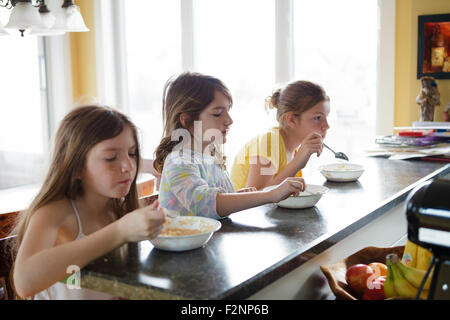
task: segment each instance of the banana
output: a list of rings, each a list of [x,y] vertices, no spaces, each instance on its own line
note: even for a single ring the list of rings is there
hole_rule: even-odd
[[[430,264],[433,254],[428,250],[422,247],[418,246],[417,247],[417,262],[415,267],[422,270],[427,270]]]
[[[405,279],[398,268],[394,263],[392,266],[394,282],[394,286],[397,293],[402,297],[415,298],[417,294],[417,288],[416,288]]]
[[[387,263],[391,266],[392,274],[394,285],[395,290],[400,297],[415,298],[419,289],[415,287],[404,277],[398,265],[399,261],[398,256],[394,254],[390,254],[387,258]],[[420,295],[421,298],[426,299],[428,295],[428,290],[423,290]]]
[[[395,286],[393,277],[392,264],[388,258],[386,262],[388,268],[387,273],[386,279],[384,285],[384,290],[386,298],[390,298],[399,296],[395,289]]]
[[[417,250],[418,246],[416,244],[409,240],[407,240],[403,254],[402,259],[402,260],[406,265],[414,268],[416,267],[417,255]]]
[[[402,262],[397,263],[398,268],[399,268],[403,275],[405,279],[409,281],[414,287],[419,288],[424,276],[426,272],[427,271],[415,268],[412,268],[406,265],[401,261]],[[431,271],[423,287],[424,290],[428,290],[430,287],[431,280],[432,276],[432,272]]]

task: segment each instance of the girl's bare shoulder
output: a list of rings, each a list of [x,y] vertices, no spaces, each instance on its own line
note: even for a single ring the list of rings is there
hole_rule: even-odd
[[[33,219],[38,219],[38,220],[47,222],[51,225],[56,226],[60,226],[64,224],[67,220],[72,218],[73,214],[71,205],[68,199],[64,198],[59,200],[53,201],[43,206],[36,210],[33,216]]]

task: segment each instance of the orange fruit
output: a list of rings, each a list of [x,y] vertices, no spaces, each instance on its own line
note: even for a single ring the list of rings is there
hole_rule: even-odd
[[[367,264],[371,267],[375,274],[377,278],[381,276],[386,276],[387,274],[387,269],[388,269],[386,265],[382,263],[378,262],[374,262],[369,264]]]

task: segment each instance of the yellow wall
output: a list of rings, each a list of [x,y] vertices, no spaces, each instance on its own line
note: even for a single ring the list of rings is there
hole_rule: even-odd
[[[450,0],[397,0],[396,16],[396,47],[395,70],[395,99],[394,126],[411,126],[413,121],[419,121],[419,107],[415,101],[420,89],[420,82],[417,78],[417,48],[418,16],[421,15],[450,13]],[[443,111],[445,107],[450,101],[450,79],[438,79],[437,83],[441,96],[441,105],[436,107],[434,121],[443,121]]]
[[[95,101],[98,93],[97,88],[96,62],[95,43],[94,18],[94,0],[77,0],[76,3],[79,6],[86,25],[90,30],[90,32],[75,32],[70,34],[72,65],[73,97],[75,104],[83,104]]]

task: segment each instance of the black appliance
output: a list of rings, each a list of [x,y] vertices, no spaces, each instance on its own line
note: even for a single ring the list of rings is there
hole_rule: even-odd
[[[408,225],[408,239],[414,243],[431,251],[433,255],[433,259],[428,272],[434,267],[433,276],[430,286],[428,299],[441,300],[450,300],[450,180],[440,179],[430,180],[418,186],[409,193],[406,202],[406,213]]]

